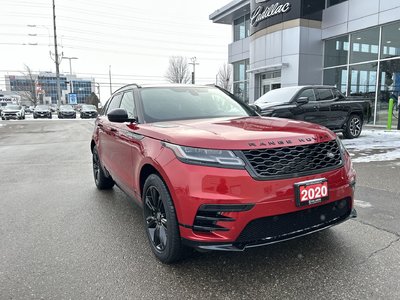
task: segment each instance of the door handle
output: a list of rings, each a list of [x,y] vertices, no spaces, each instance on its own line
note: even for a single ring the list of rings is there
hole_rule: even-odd
[[[110,131],[113,132],[117,132],[117,129],[113,128],[110,128]]]
[[[99,123],[98,122],[98,127],[104,128],[102,127],[104,127],[103,124]]]

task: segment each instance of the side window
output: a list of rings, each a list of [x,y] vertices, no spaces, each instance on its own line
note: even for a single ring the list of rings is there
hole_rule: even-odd
[[[120,94],[113,95],[115,96],[111,99],[109,104],[107,108],[106,114],[110,112],[112,110],[116,108],[119,108],[120,106],[122,95],[122,93],[118,93]]]
[[[120,108],[125,108],[128,113],[128,117],[131,118],[135,118],[135,105],[134,101],[133,92],[131,91],[129,91],[124,93],[121,101]]]
[[[339,90],[335,89],[333,89],[334,98],[339,99],[345,99],[345,97]]]
[[[317,94],[317,101],[332,100],[334,98],[332,93],[331,89],[318,89],[316,90]]]
[[[309,101],[316,101],[316,99],[315,94],[313,89],[306,89],[302,91],[297,98],[303,97],[307,97]]]

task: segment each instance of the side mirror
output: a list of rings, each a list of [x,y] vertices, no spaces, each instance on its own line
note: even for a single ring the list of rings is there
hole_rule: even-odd
[[[297,99],[296,101],[297,105],[298,103],[299,105],[308,103],[309,101],[308,97],[301,97]]]
[[[121,108],[118,108],[114,109],[107,114],[108,120],[111,122],[123,123],[124,122],[133,122],[137,121],[134,119],[130,119],[126,110],[126,109]]]
[[[98,106],[98,109],[101,109],[103,106],[101,102],[99,102],[97,106]]]
[[[249,104],[250,107],[259,114],[261,113],[261,108],[258,106],[254,104]]]

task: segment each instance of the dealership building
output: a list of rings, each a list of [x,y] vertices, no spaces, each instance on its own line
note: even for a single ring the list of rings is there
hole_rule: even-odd
[[[6,90],[13,92],[21,93],[23,104],[31,105],[30,100],[24,99],[27,93],[35,93],[40,103],[49,104],[57,104],[57,75],[51,72],[41,72],[39,73],[24,75],[5,75]],[[73,94],[75,102],[70,104],[77,104],[84,103],[95,89],[95,82],[93,78],[78,78],[75,74],[69,75],[60,74],[59,81],[60,79],[61,103],[66,104],[70,102],[69,98],[69,94]]]
[[[303,85],[333,85],[350,97],[370,100],[373,108],[373,123],[379,125],[386,124],[389,97],[400,97],[400,0],[242,0],[234,0],[210,15],[210,19],[215,23],[232,25],[233,42],[228,45],[228,62],[233,65],[233,91],[235,95],[250,103],[270,90],[286,86]]]

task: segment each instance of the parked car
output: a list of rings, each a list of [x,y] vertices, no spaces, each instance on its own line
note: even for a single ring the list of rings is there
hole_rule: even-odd
[[[76,118],[76,112],[72,106],[70,105],[61,105],[58,111],[58,117],[59,119],[68,118]]]
[[[96,107],[97,106],[91,105],[84,104],[86,105],[82,105],[80,113],[80,118],[96,118],[98,115],[98,113]]]
[[[34,119],[41,118],[45,118],[52,119],[52,113],[49,106],[47,105],[38,105],[34,108],[33,115]]]
[[[25,119],[25,114],[24,107],[20,105],[12,104],[6,104],[8,105],[4,106],[1,112],[1,116],[2,120],[14,119],[18,119],[20,120]]]
[[[285,119],[260,117],[255,111],[229,93],[217,87],[188,85],[154,86],[128,85],[116,91],[105,105],[103,114],[96,119],[91,144],[94,180],[98,190],[112,189],[115,184],[143,208],[143,220],[151,248],[156,257],[164,263],[171,263],[179,259],[187,246],[205,250],[227,250],[236,251],[286,240],[312,233],[342,222],[355,215],[354,204],[354,190],[356,174],[347,151],[333,132],[319,125]]]
[[[371,116],[371,105],[369,101],[359,100],[348,100],[337,88],[329,86],[292,86],[269,91],[253,103],[260,109],[261,116],[267,116],[287,118],[316,123],[324,126],[336,132],[342,132],[346,138],[357,138],[361,134],[363,123],[368,122]]]
[[[33,109],[30,108],[33,106],[24,106],[25,114],[29,114],[33,112]]]

